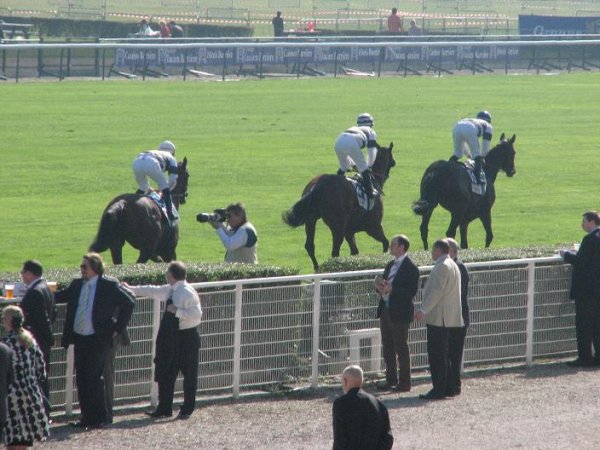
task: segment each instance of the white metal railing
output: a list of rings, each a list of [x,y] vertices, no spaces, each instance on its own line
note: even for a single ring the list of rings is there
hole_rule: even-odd
[[[380,367],[381,350],[378,345],[356,346],[360,330],[378,328],[378,321],[375,317],[378,299],[372,285],[373,277],[382,270],[369,270],[357,272],[318,274],[192,284],[200,294],[204,315],[200,329],[201,339],[199,378],[199,393],[228,392],[236,399],[244,388],[280,383],[306,383],[317,386],[321,377],[337,375],[350,360],[351,355],[371,367]],[[562,357],[573,354],[576,350],[573,303],[568,299],[570,267],[554,257],[475,263],[467,264],[471,277],[470,291],[471,323],[466,342],[464,359],[466,366],[512,362],[534,364],[535,358]],[[155,405],[158,394],[153,379],[154,344],[163,305],[150,299],[139,298],[129,328],[132,343],[130,347],[121,347],[116,354],[115,404],[149,400]],[[78,400],[73,382],[73,354],[57,347],[52,350],[50,377],[53,405],[69,414]],[[417,370],[427,368],[425,326],[413,322],[409,336],[413,368]],[[420,305],[423,285],[432,266],[421,267],[421,286],[414,303]],[[54,331],[59,342],[64,319],[64,308],[60,307]],[[176,390],[182,391],[180,379]]]

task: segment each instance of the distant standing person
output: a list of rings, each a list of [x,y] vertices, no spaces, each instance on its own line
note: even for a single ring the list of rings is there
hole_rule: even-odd
[[[468,299],[469,287],[469,274],[466,266],[462,263],[458,257],[459,245],[453,238],[447,238],[450,247],[449,256],[455,262],[459,269],[461,282],[461,301],[462,315],[464,326],[460,328],[450,328],[449,338],[448,361],[448,369],[446,389],[446,396],[451,397],[460,395],[462,390],[461,373],[465,339],[468,327],[470,323]]]
[[[182,262],[176,261],[170,263],[167,268],[166,277],[168,284],[161,286],[126,286],[138,296],[150,297],[157,301],[166,301],[165,311],[160,324],[156,341],[155,372],[155,380],[158,384],[159,394],[159,403],[155,410],[146,414],[155,418],[171,417],[173,412],[173,399],[176,379],[180,371],[183,375],[184,402],[178,414],[178,419],[188,419],[195,409],[196,394],[198,381],[198,370],[200,339],[197,328],[201,321],[202,313],[199,297],[196,291],[186,280],[186,266]]]
[[[159,24],[160,28],[160,37],[163,38],[167,38],[171,37],[171,30],[169,26],[164,20],[160,20]]]
[[[581,367],[600,366],[600,213],[596,211],[588,211],[583,214],[582,227],[587,234],[581,242],[578,251],[571,251],[561,250],[561,257],[573,266],[570,296],[575,302],[575,320],[578,356],[576,360],[570,361],[566,364],[575,367]],[[594,356],[592,352],[592,343],[594,348]]]
[[[401,33],[402,31],[401,23],[401,19],[399,15],[397,14],[398,12],[397,8],[393,8],[390,15],[389,15],[387,20],[388,30],[391,33]]]
[[[281,11],[277,11],[276,15],[272,20],[273,27],[274,31],[274,36],[276,37],[280,37],[284,35],[284,22],[282,17],[281,16]]]
[[[0,443],[4,443],[4,431],[7,415],[6,407],[7,403],[8,387],[14,382],[13,359],[13,351],[5,344],[0,341]]]
[[[54,296],[43,277],[43,269],[41,263],[36,260],[28,260],[23,263],[21,273],[21,277],[27,288],[26,293],[21,301],[20,306],[23,311],[25,319],[24,328],[28,329],[33,335],[42,352],[44,358],[46,373],[49,374],[51,348],[54,344],[54,337],[52,331],[52,323],[54,322],[55,310]],[[50,413],[50,396],[49,383],[47,377],[43,380],[42,388],[45,399],[46,411],[49,416]]]
[[[24,316],[22,310],[17,306],[11,305],[4,308],[2,312],[3,324],[7,334],[1,339],[13,352],[13,368],[14,378],[13,383],[9,385],[7,401],[7,419],[4,429],[7,448],[21,448],[33,446],[33,441],[44,441],[49,436],[49,420],[46,413],[40,383],[46,376],[45,367],[42,353],[31,333],[23,328]]]
[[[388,410],[383,403],[362,389],[363,379],[363,371],[359,366],[353,365],[345,368],[341,376],[344,395],[336,399],[333,404],[333,450],[386,450],[392,448],[394,439],[391,430]]]
[[[173,20],[169,22],[169,26],[171,31],[171,37],[174,38],[183,38],[184,36],[184,32],[183,28],[174,21]]]
[[[415,20],[411,18],[410,23],[410,27],[408,31],[408,35],[411,36],[421,36],[422,34],[422,29],[418,26],[417,25]]]
[[[408,238],[404,235],[397,235],[392,238],[390,245],[390,253],[395,259],[386,265],[382,278],[376,279],[375,287],[381,295],[377,315],[380,320],[380,327],[382,339],[383,354],[386,366],[386,382],[377,387],[381,390],[394,390],[400,392],[409,392],[411,388],[411,365],[408,338],[409,329],[414,315],[414,309],[413,300],[418,290],[419,270],[407,254],[410,244]]]
[[[463,325],[460,290],[461,286],[460,271],[456,264],[449,256],[450,248],[447,239],[440,239],[434,243],[432,250],[432,258],[435,264],[426,283],[422,296],[423,300],[420,309],[415,312],[415,319],[427,323],[427,351],[433,388],[426,394],[420,394],[421,398],[429,400],[437,400],[446,398],[446,392],[448,365],[449,336],[451,328],[462,328]]]

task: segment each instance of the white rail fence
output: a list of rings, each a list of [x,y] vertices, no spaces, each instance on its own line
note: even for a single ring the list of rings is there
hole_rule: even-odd
[[[377,339],[369,339],[370,331],[357,331],[379,328],[375,316],[378,298],[373,288],[373,278],[380,270],[326,274],[194,284],[200,294],[204,315],[199,329],[201,336],[198,394],[229,394],[236,398],[243,390],[267,385],[308,383],[316,387],[324,377],[336,376],[350,362],[359,362],[374,376],[382,369],[381,350]],[[555,257],[468,264],[471,275],[470,293],[471,323],[465,346],[465,366],[495,365],[507,362],[533,364],[536,358],[556,358],[572,355],[576,350],[573,303],[568,299],[570,268]],[[155,404],[157,392],[153,377],[154,344],[163,305],[146,298],[139,298],[129,327],[132,343],[130,347],[121,347],[117,353],[115,385],[115,405],[149,400]],[[71,413],[78,400],[74,384],[72,352],[56,347],[52,349],[50,374],[51,400],[56,409]],[[413,370],[427,368],[425,327],[419,323],[412,323],[409,338]],[[64,319],[62,306],[54,330],[59,343]],[[422,267],[420,286],[427,280],[431,267]],[[416,299],[417,306],[421,301],[421,288]],[[182,392],[181,379],[176,390]]]

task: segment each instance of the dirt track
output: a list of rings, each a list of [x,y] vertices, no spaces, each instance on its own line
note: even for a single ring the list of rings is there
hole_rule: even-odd
[[[524,367],[468,374],[463,383],[463,394],[455,399],[433,402],[422,401],[417,396],[431,388],[427,379],[418,383],[409,394],[387,394],[379,396],[389,408],[396,449],[500,449],[515,448],[538,449],[568,448],[585,449],[598,448],[597,426],[600,415],[600,369],[576,370],[557,363],[536,366],[530,369]],[[170,449],[190,448],[213,449],[319,449],[332,448],[331,413],[332,401],[340,392],[338,388],[309,393],[296,393],[284,398],[274,396],[226,402],[199,403],[199,407],[189,421],[170,419],[153,422],[138,411],[116,416],[114,424],[107,429],[78,433],[59,420],[52,426],[53,437],[42,446],[49,449],[119,449],[123,448]],[[373,392],[372,386],[367,385],[367,390]]]

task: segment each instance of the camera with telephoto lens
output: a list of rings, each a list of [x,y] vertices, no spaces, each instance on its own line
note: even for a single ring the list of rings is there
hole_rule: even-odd
[[[211,222],[223,222],[227,219],[229,214],[226,209],[214,209],[213,213],[201,213],[196,216],[197,221],[202,223]]]

